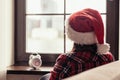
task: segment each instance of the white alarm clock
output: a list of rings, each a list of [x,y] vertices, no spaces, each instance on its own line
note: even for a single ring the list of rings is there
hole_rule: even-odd
[[[41,67],[42,63],[41,56],[38,54],[31,54],[29,57],[29,66],[33,68],[34,69],[39,69]]]

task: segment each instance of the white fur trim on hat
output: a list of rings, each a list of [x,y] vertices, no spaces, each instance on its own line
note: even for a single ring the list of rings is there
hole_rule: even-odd
[[[74,31],[70,26],[68,29],[69,31],[67,33],[69,38],[76,43],[83,44],[81,45],[86,44],[92,44],[97,43],[97,40],[95,35],[94,32],[84,32],[86,33],[78,32]]]

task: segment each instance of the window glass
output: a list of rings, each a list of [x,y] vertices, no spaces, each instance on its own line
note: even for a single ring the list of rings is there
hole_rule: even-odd
[[[26,13],[29,14],[33,14],[46,13],[63,13],[64,11],[64,0],[26,0]]]
[[[63,50],[64,46],[63,46],[64,44],[64,31],[63,27],[64,29],[63,25],[64,27],[64,23],[63,19],[64,20],[63,16],[55,16],[49,15],[51,16],[27,16],[26,19],[26,52],[33,52],[48,53],[48,52],[51,53],[63,53],[64,49]]]
[[[66,11],[67,13],[71,13],[85,8],[90,8],[95,9],[101,12],[102,13],[106,13],[106,0],[66,0]]]

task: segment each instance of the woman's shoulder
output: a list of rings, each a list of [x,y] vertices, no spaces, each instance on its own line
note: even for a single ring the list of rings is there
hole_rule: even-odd
[[[114,60],[114,57],[112,53],[111,52],[107,52],[106,57],[107,55],[110,60]]]
[[[57,63],[68,63],[70,59],[70,56],[75,55],[72,53],[62,53],[64,54],[60,54],[56,60]]]
[[[64,54],[60,54],[57,59],[57,61],[62,60],[66,60],[69,54],[70,55],[72,54],[70,53],[62,53]]]
[[[111,52],[107,52],[102,55],[113,58],[113,54]]]
[[[110,52],[106,52],[106,53],[101,55],[101,57],[104,57],[102,58],[109,60],[107,61],[111,61],[110,62],[115,60],[113,54]]]
[[[60,54],[56,60],[56,63],[60,63],[61,64],[66,62],[66,58],[67,58],[66,54],[62,53],[64,54]]]

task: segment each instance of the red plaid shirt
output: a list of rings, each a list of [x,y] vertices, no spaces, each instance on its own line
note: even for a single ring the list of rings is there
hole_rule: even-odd
[[[84,71],[98,66],[109,63],[113,61],[114,61],[113,55],[109,52],[105,54],[95,54],[88,52],[78,52],[78,53],[62,54],[59,56],[57,60],[55,65],[54,66],[53,72],[52,70],[51,73],[50,80],[60,80],[67,77],[71,76]]]

